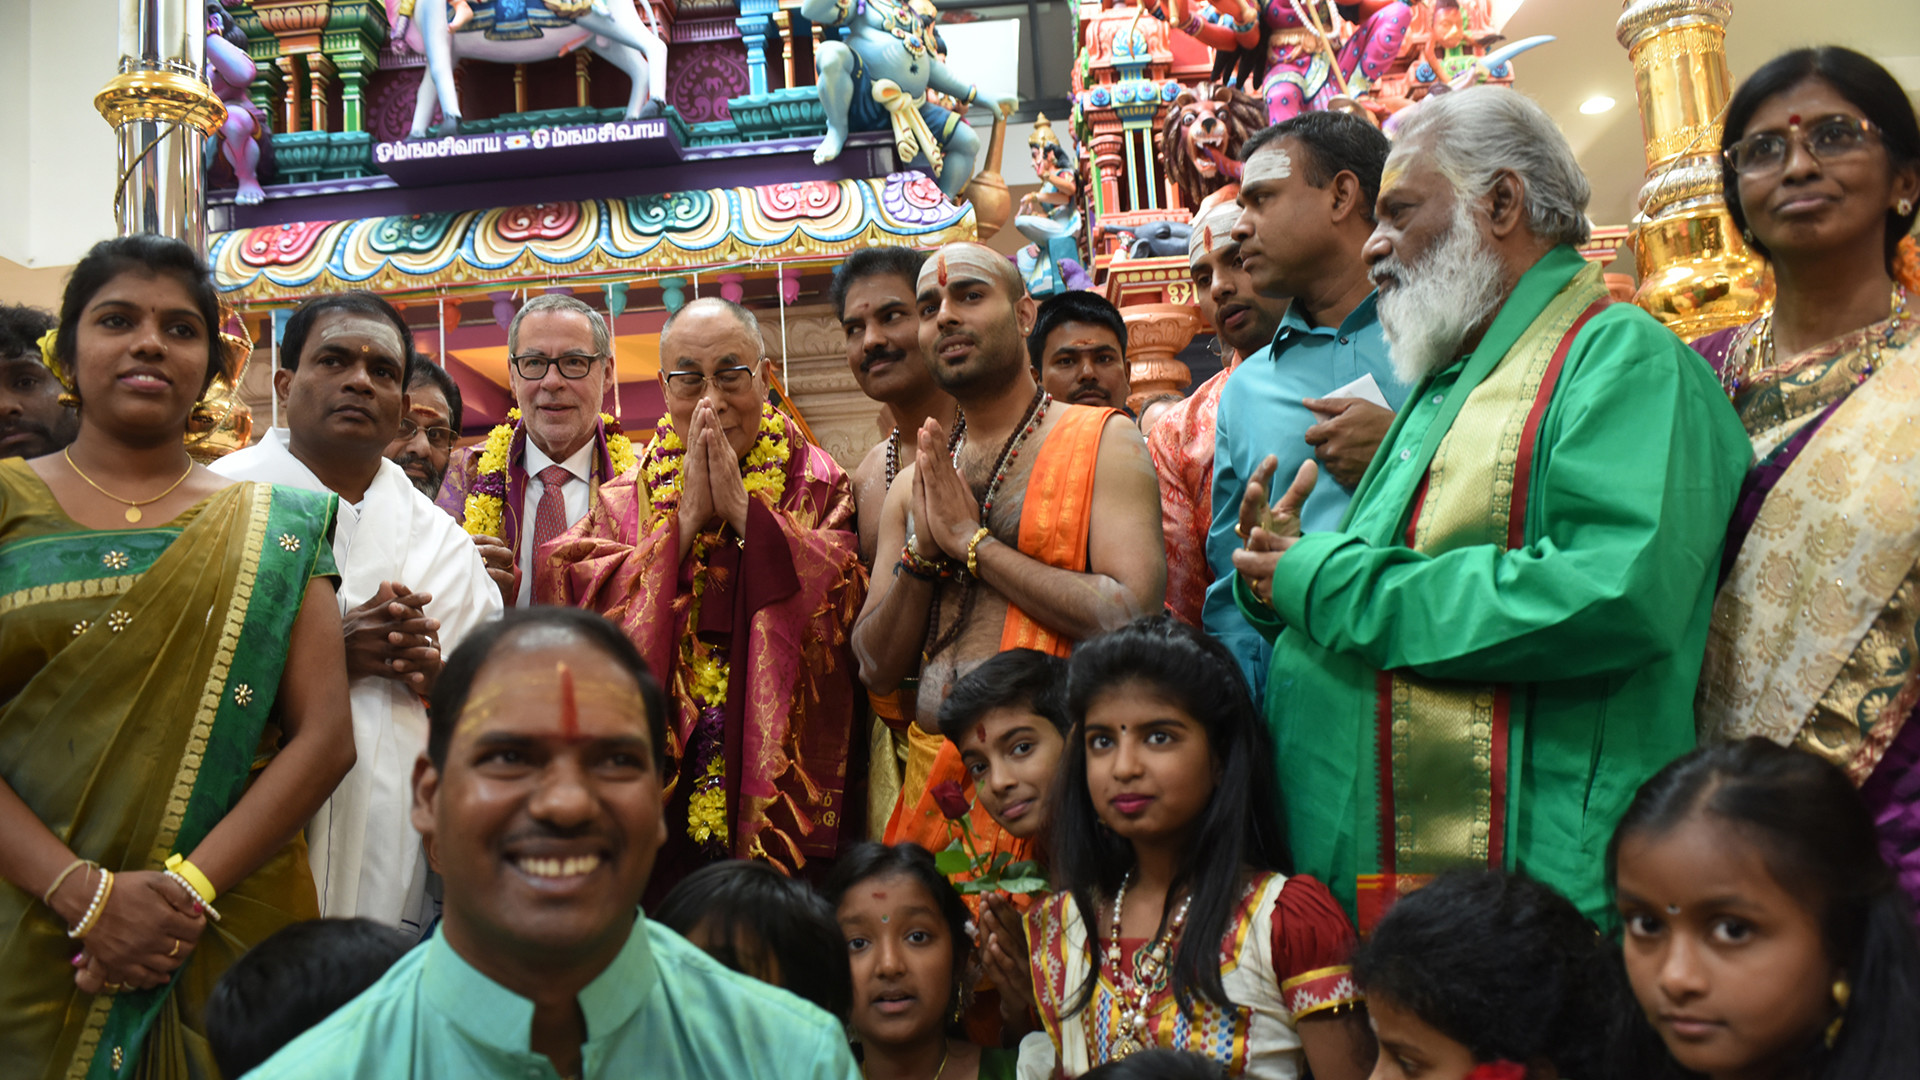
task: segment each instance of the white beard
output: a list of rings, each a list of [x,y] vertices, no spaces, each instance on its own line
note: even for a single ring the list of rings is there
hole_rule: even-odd
[[[1390,357],[1397,377],[1410,388],[1455,359],[1468,333],[1491,319],[1509,293],[1503,261],[1479,234],[1469,203],[1462,199],[1447,232],[1426,256],[1410,267],[1393,257],[1382,261],[1370,270],[1376,282],[1385,275],[1395,278],[1396,286],[1380,295],[1377,314],[1390,344]]]

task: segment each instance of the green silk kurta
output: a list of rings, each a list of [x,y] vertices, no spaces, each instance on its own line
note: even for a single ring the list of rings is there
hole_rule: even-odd
[[[1430,377],[1410,395],[1360,486],[1339,532],[1306,535],[1277,563],[1271,610],[1235,581],[1241,609],[1275,644],[1266,701],[1288,831],[1298,870],[1320,877],[1354,915],[1358,876],[1396,872],[1381,799],[1381,673],[1398,670],[1438,682],[1497,684],[1511,693],[1506,736],[1503,864],[1560,889],[1591,917],[1605,918],[1602,855],[1615,823],[1641,782],[1694,744],[1693,706],[1724,531],[1751,453],[1744,431],[1709,367],[1660,324],[1630,303],[1604,307],[1576,333],[1538,430],[1524,514],[1524,544],[1509,551],[1489,542],[1428,554],[1407,547],[1409,521],[1437,448],[1452,426],[1500,422],[1467,404],[1473,390],[1516,353],[1555,296],[1582,283],[1583,258],[1569,246],[1548,253],[1523,276],[1473,354]],[[1414,791],[1415,802],[1447,794]]]

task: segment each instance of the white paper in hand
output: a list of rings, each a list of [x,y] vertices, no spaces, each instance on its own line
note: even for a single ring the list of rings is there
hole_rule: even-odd
[[[1358,399],[1392,411],[1372,374],[1368,374],[1325,395],[1324,399],[1336,399],[1347,398]]]

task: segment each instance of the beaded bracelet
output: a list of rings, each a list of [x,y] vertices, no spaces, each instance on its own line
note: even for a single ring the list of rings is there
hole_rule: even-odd
[[[174,870],[165,868],[162,873],[183,887],[191,894],[195,896],[206,916],[212,921],[218,923],[221,919],[220,913],[199,892],[194,884]]]
[[[83,939],[93,928],[104,909],[105,904],[113,888],[114,874],[103,867],[99,870],[101,877],[92,900],[81,921],[68,931],[69,939]]]
[[[908,574],[921,580],[932,581],[953,576],[953,568],[950,561],[942,558],[931,559],[919,554],[911,538],[903,547],[900,563]]]

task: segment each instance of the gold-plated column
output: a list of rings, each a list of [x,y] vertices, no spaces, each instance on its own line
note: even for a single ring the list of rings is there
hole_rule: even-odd
[[[583,109],[590,106],[590,66],[592,54],[583,48],[575,52],[575,66],[577,105]]]
[[[1615,31],[1633,66],[1648,163],[1648,178],[1641,190],[1631,240],[1641,281],[1634,300],[1687,340],[1753,318],[1772,300],[1771,278],[1764,263],[1745,246],[1726,212],[1719,157],[1722,114],[1730,96],[1732,82],[1725,55],[1725,31],[1732,12],[1732,0],[1625,0]]]
[[[94,104],[119,135],[119,173],[115,210],[119,234],[150,232],[178,237],[204,251],[204,177],[201,157],[205,138],[224,122],[226,108],[203,79],[205,27],[201,9],[189,0],[123,0],[121,5],[119,73],[97,93]]]

